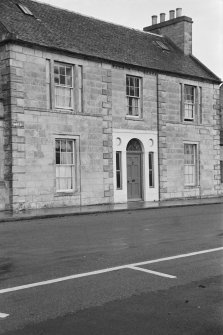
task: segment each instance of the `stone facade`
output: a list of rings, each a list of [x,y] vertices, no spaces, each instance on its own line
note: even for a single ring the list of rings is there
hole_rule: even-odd
[[[67,54],[49,52],[42,49],[13,44],[5,44],[0,50],[0,210],[8,209],[19,210],[35,208],[99,204],[127,201],[126,159],[122,160],[123,180],[123,191],[116,191],[116,176],[115,153],[120,149],[126,158],[126,146],[130,138],[137,138],[142,144],[143,150],[142,171],[142,199],[150,201],[178,198],[216,196],[221,194],[220,171],[220,126],[219,89],[217,85],[126,67],[100,61],[77,58]],[[78,98],[73,110],[56,109],[52,104],[52,84],[49,84],[49,68],[54,60],[82,68],[82,96]],[[76,140],[76,187],[74,192],[56,192],[55,152],[55,140],[62,138]],[[202,99],[201,114],[194,123],[183,122],[181,112],[181,84],[187,84],[202,88]],[[126,75],[141,77],[142,82],[142,118],[133,118],[126,115]],[[184,187],[184,146],[187,142],[196,144],[198,149],[198,182],[196,187]],[[155,187],[150,190],[148,184],[149,167],[147,157],[151,149],[155,155]],[[115,143],[117,137],[124,143],[121,150]]]
[[[219,149],[220,139],[219,133],[220,125],[219,96],[219,89],[217,85],[171,77],[160,74],[158,83],[159,115],[159,154],[160,176],[160,193],[161,199],[215,196],[220,193],[220,153]],[[183,121],[181,113],[181,94],[180,89],[182,84],[191,85],[202,88],[202,102],[201,111],[194,123]],[[193,143],[197,145],[198,152],[197,163],[197,187],[184,187],[184,143]]]
[[[1,194],[3,198],[1,208],[18,210],[33,208],[76,205],[82,205],[100,203],[109,203],[113,201],[112,141],[111,100],[111,70],[98,63],[79,60],[65,56],[48,53],[30,48],[8,44],[1,52],[1,73],[4,108],[4,117],[5,127],[0,126],[0,149],[2,154],[4,142],[4,153],[1,157],[1,188],[3,188],[3,179],[5,184],[5,190]],[[47,83],[46,77],[47,61],[51,59],[83,67],[84,98],[83,105],[83,112],[76,110],[72,111],[52,109],[48,108]],[[68,138],[75,139],[77,144],[76,170],[77,186],[75,192],[56,192],[55,185],[55,138]],[[8,194],[9,200],[4,200]]]

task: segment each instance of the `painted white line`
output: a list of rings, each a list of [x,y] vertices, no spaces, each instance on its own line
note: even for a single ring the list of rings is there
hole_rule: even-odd
[[[200,251],[183,254],[178,255],[174,256],[166,257],[158,259],[147,261],[137,263],[133,264],[129,264],[133,266],[144,265],[149,264],[162,262],[165,261],[173,260],[183,258],[190,257],[203,254],[219,251],[222,251],[223,249],[223,247],[219,247],[217,248],[209,249]]]
[[[0,318],[5,318],[9,316],[9,314],[1,313],[0,314]]]
[[[194,256],[209,253],[223,250],[223,247],[218,247],[220,248],[215,248],[211,249],[184,254],[173,256],[161,258],[153,260],[136,263],[123,265],[121,266],[113,267],[89,272],[78,274],[68,276],[49,280],[18,286],[9,288],[1,289],[0,290],[0,294],[8,293],[10,292],[22,290],[35,287],[47,285],[65,281],[94,275],[106,273],[119,270],[128,268],[131,266],[135,267],[148,264],[157,263],[165,261]]]
[[[159,272],[146,269],[134,266],[128,266],[128,268],[135,270],[136,270],[152,274],[163,277],[169,278],[173,279],[178,277],[171,275]]]
[[[76,279],[89,276],[106,273],[109,272],[120,270],[125,268],[125,266],[116,266],[118,267],[109,268],[95,271],[89,272],[73,275],[68,276],[40,282],[23,285],[10,288],[2,289],[0,290],[0,294],[12,292],[35,287],[47,285],[56,283],[69,280]]]

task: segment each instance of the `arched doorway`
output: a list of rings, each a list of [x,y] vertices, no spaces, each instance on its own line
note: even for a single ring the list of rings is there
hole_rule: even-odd
[[[127,153],[127,192],[128,200],[134,201],[141,200],[142,198],[142,148],[141,144],[139,140],[135,138],[134,138],[129,141],[129,142],[126,149]]]

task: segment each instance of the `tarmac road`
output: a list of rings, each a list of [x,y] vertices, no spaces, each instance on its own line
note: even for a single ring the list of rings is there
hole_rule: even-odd
[[[124,212],[16,222],[0,224],[0,334],[23,335],[57,335],[84,334],[121,335],[130,334],[179,335],[185,334],[208,335],[223,334],[223,292],[222,288],[223,230],[223,205],[214,205]]]

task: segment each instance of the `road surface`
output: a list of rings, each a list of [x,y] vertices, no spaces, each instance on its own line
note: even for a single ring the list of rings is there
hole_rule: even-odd
[[[99,214],[6,223],[0,224],[0,334],[15,335],[59,335],[82,334],[123,335],[127,334],[178,335],[190,334],[201,335],[223,335],[223,292],[222,288],[223,232],[223,205],[207,205],[201,206],[133,211],[118,213]]]

